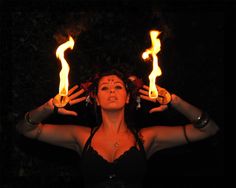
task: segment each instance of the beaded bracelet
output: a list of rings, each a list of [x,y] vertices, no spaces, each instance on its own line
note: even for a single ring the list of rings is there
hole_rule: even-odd
[[[36,125],[40,124],[38,123],[40,122],[35,122],[30,119],[29,112],[26,112],[25,117],[26,122],[30,125],[33,125],[31,126],[36,127]]]
[[[201,129],[205,127],[208,123],[210,119],[207,113],[206,112],[202,112],[201,116],[200,116],[194,121],[193,122],[193,126],[198,129]]]

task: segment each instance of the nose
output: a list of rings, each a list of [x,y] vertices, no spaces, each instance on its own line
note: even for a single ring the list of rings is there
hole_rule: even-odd
[[[115,91],[114,87],[110,87],[110,93],[114,93]]]
[[[111,88],[110,91],[110,93],[114,93],[115,91],[115,90]]]

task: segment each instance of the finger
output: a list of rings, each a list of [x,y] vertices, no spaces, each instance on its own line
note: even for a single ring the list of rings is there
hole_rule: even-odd
[[[158,85],[156,85],[157,89],[165,89],[163,88]]]
[[[144,95],[149,95],[149,92],[145,90],[140,89],[139,92],[140,93]]]
[[[81,95],[84,91],[84,89],[80,89],[79,91],[70,96],[70,98],[71,100],[76,98]]]
[[[148,100],[146,101],[156,102],[156,99],[153,99],[148,96],[144,95],[140,95],[141,99]]]
[[[68,96],[75,91],[78,87],[78,85],[76,85],[72,87],[68,92]]]
[[[149,86],[145,85],[143,85],[143,88],[147,90],[149,90]]]
[[[169,107],[166,105],[161,105],[161,106],[154,108],[152,108],[149,112],[149,113],[160,112],[161,112],[167,109]]]
[[[70,115],[75,116],[79,115],[74,111],[70,111],[63,108],[59,108],[58,111],[58,113],[65,115]]]
[[[54,98],[51,98],[47,103],[50,109],[53,111],[54,107],[54,103],[53,102]]]
[[[76,104],[85,100],[86,100],[87,97],[83,97],[73,100],[70,101],[69,104],[72,105]]]

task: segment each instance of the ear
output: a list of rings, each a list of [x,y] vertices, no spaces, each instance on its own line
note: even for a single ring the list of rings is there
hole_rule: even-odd
[[[130,94],[128,94],[126,100],[126,104],[128,104],[130,99]]]

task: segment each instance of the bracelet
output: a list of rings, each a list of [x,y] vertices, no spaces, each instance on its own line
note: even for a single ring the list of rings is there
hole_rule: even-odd
[[[184,125],[182,126],[185,139],[188,145],[190,142],[190,141],[187,135],[186,130],[186,126]]]
[[[25,121],[30,125],[34,127],[39,124],[39,122],[35,122],[30,119],[29,112],[26,112],[25,117]]]
[[[201,129],[205,127],[208,123],[210,119],[207,113],[206,112],[202,112],[201,116],[200,116],[194,121],[193,122],[193,126],[198,129]]]

